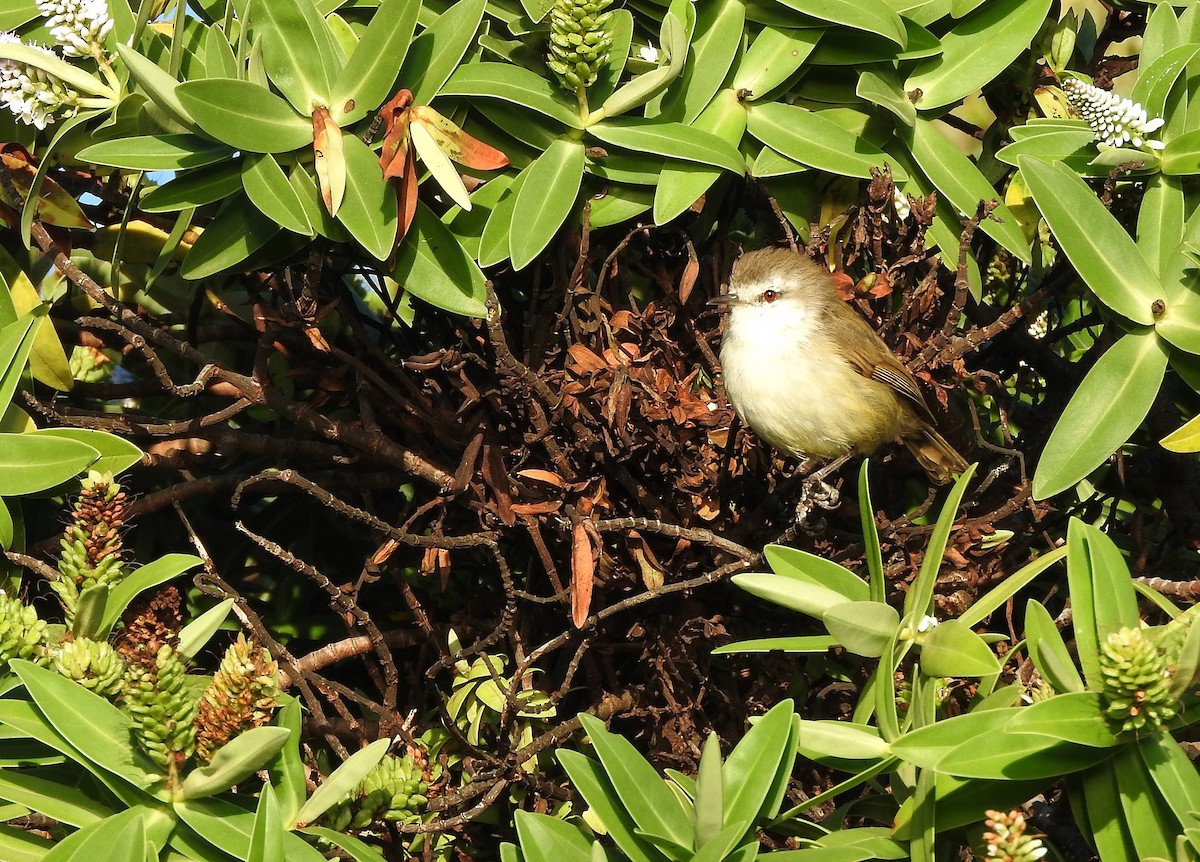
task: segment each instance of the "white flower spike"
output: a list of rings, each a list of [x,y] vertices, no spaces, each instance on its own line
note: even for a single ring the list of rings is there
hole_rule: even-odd
[[[79,94],[59,79],[27,64],[0,58],[0,106],[8,109],[22,122],[40,129],[54,123],[59,115],[69,116],[74,114],[78,107]],[[22,41],[13,33],[0,32],[0,42],[13,44]],[[53,58],[52,52],[38,45],[29,45],[35,49]]]
[[[83,57],[98,57],[103,53],[102,43],[114,24],[109,14],[107,0],[37,0],[38,11],[46,18],[48,27],[67,55]]]
[[[1098,141],[1112,147],[1130,146],[1140,149],[1161,150],[1166,145],[1161,141],[1148,139],[1148,135],[1158,130],[1165,123],[1162,118],[1149,118],[1146,111],[1140,104],[1076,79],[1069,79],[1062,84],[1069,103],[1090,126]]]

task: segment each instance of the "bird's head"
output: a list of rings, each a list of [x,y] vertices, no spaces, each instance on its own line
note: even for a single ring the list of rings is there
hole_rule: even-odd
[[[837,298],[827,272],[804,255],[786,249],[770,248],[744,254],[734,265],[727,293],[712,300],[709,304],[730,311],[730,326],[779,327],[807,327],[822,304]]]

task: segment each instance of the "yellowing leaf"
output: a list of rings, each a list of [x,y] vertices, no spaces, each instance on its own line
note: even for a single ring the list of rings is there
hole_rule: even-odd
[[[29,360],[31,372],[35,379],[59,391],[70,391],[74,382],[63,347],[52,324],[47,321],[40,321],[35,334]],[[29,278],[10,256],[0,253],[0,268],[8,285],[12,304],[18,316],[26,313],[42,304],[42,300]]]
[[[344,144],[340,127],[331,118],[326,107],[318,107],[312,115],[313,127],[314,166],[316,171],[324,204],[331,216],[336,216],[344,198],[346,187],[346,166],[344,154]]]
[[[478,170],[496,170],[509,164],[509,160],[504,153],[466,133],[453,122],[428,106],[418,106],[411,109],[412,116],[422,124],[444,154],[452,160],[464,166]]]
[[[1197,416],[1161,440],[1160,444],[1166,449],[1173,452],[1182,453],[1200,452],[1200,416]]]
[[[434,179],[454,202],[465,211],[471,210],[471,200],[459,173],[445,153],[440,148],[422,120],[414,116],[415,121],[410,126],[410,137],[420,158],[429,170]]]
[[[50,178],[46,177],[42,181],[38,194],[37,207],[38,218],[47,224],[69,228],[92,228],[92,223],[84,214],[75,199]],[[28,197],[38,170],[18,152],[0,152],[0,163],[6,171],[11,183],[0,183],[0,201],[19,212]]]

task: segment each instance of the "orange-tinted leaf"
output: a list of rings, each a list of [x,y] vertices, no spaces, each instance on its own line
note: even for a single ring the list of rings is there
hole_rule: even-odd
[[[397,190],[399,206],[399,216],[396,242],[397,246],[407,233],[415,217],[417,206],[418,177],[416,167],[416,153],[410,142],[405,148],[404,166]]]
[[[560,488],[565,486],[564,480],[557,473],[542,469],[531,468],[517,471],[516,475],[531,480],[548,484]]]
[[[541,514],[548,514],[558,511],[562,505],[562,501],[544,501],[546,502],[526,503],[513,503],[512,508],[513,512],[519,515],[526,516]]]
[[[410,91],[402,89],[381,110],[385,125],[385,135],[380,156],[380,163],[386,179],[396,176],[403,176],[408,162],[408,128],[411,116],[408,107],[411,103],[412,95]]]
[[[581,629],[585,623],[589,614],[593,583],[594,568],[592,548],[588,531],[582,522],[577,522],[573,530],[572,553],[572,577],[571,596],[572,622],[576,629]]]
[[[39,190],[37,205],[38,218],[47,224],[67,228],[92,228],[92,223],[84,214],[75,199],[50,178],[45,177]],[[0,162],[7,171],[9,180],[0,184],[0,202],[19,212],[27,199],[38,169],[24,155],[22,151],[0,152]]]
[[[322,106],[315,109],[312,116],[314,137],[314,165],[321,191],[322,199],[330,216],[336,216],[344,197],[346,186],[346,166],[343,148],[342,131],[329,115],[328,109]]]
[[[420,121],[443,153],[457,163],[478,170],[495,170],[510,164],[505,154],[468,134],[447,118],[428,106],[422,105],[411,109],[415,119]]]
[[[697,280],[699,273],[699,262],[697,257],[693,254],[689,259],[682,274],[679,287],[679,303],[684,304],[687,302],[691,292]]]

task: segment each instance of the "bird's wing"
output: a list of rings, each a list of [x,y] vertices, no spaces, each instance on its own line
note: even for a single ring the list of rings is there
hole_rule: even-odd
[[[869,325],[850,308],[839,301],[840,310],[831,316],[830,333],[834,342],[839,345],[844,357],[859,374],[888,386],[911,402],[920,416],[931,424],[936,422],[920,391],[914,378]]]

